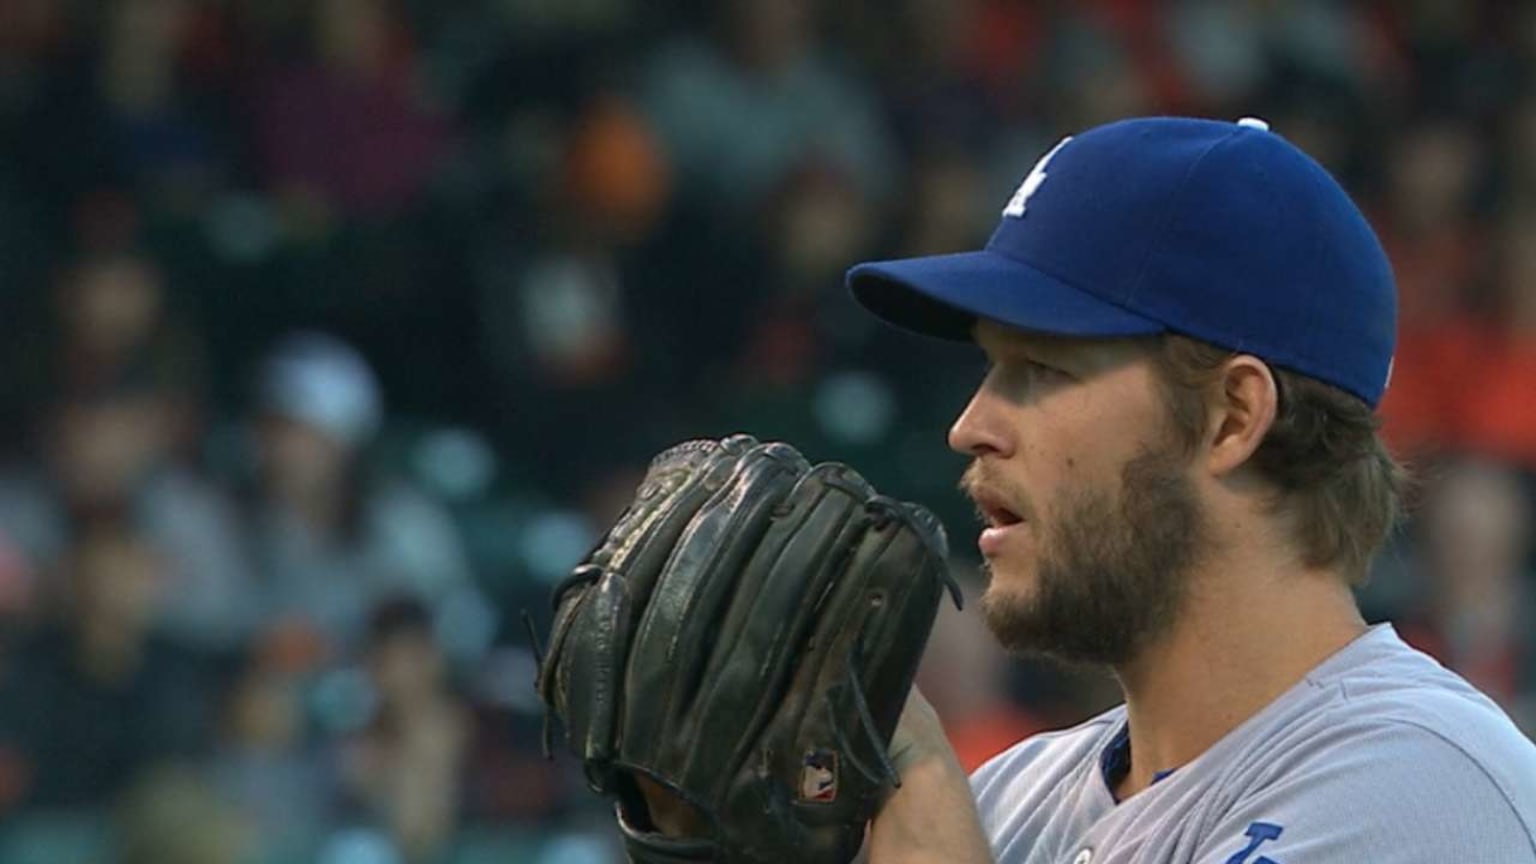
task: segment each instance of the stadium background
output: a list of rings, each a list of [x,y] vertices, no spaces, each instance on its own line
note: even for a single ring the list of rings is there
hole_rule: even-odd
[[[1420,474],[1413,521],[1384,556],[1364,604],[1494,695],[1536,732],[1531,473],[1536,452],[1536,4],[1491,2],[818,0],[0,0],[0,782],[0,862],[577,862],[613,860],[609,819],[565,760],[543,761],[522,607],[547,624],[547,590],[621,506],[649,454],[678,439],[744,429],[857,465],[884,490],[930,503],[946,517],[968,575],[971,523],[942,434],[981,369],[970,352],[889,334],[850,306],[839,277],[857,259],[974,248],[1029,165],[1062,134],[1120,116],[1161,112],[1262,117],[1333,170],[1363,203],[1393,257],[1401,291],[1400,355],[1384,411],[1391,444]],[[945,615],[922,679],[969,763],[1031,730],[1081,717],[1114,696],[1105,680],[1002,660],[975,619]]]

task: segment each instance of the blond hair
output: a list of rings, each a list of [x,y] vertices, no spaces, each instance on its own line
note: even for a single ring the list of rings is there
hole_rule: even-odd
[[[1389,454],[1378,433],[1379,420],[1363,401],[1333,386],[1288,370],[1272,367],[1281,398],[1274,423],[1251,458],[1252,468],[1275,489],[1271,510],[1285,518],[1295,544],[1308,567],[1337,569],[1355,586],[1365,583],[1371,559],[1400,520],[1408,472]],[[1171,333],[1161,338],[1154,364],[1167,391],[1173,425],[1184,446],[1192,450],[1206,433],[1205,395],[1220,377],[1222,366],[1235,352]]]

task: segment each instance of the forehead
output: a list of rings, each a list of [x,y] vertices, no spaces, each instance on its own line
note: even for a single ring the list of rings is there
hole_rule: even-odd
[[[982,319],[973,328],[973,336],[977,345],[993,360],[1020,357],[1081,367],[1085,371],[1105,369],[1147,358],[1156,342],[1156,337],[1126,337],[1116,338],[1067,336],[1023,330]]]

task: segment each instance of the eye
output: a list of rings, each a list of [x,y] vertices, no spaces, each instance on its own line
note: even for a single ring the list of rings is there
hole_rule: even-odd
[[[1012,401],[1024,401],[1041,396],[1070,380],[1070,375],[1061,369],[1034,360],[1022,358],[1011,358],[989,364],[984,385]]]
[[[1053,379],[1058,378],[1066,378],[1071,377],[1065,370],[1053,365],[1035,360],[1026,361],[1034,370],[1036,374],[1042,376]]]

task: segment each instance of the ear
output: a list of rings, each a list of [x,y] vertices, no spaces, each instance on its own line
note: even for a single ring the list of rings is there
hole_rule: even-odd
[[[1273,372],[1266,363],[1252,356],[1239,354],[1226,361],[1216,382],[1218,389],[1211,394],[1207,428],[1210,436],[1205,449],[1206,469],[1214,476],[1223,476],[1245,464],[1257,449],[1276,420],[1279,407],[1278,386]]]

